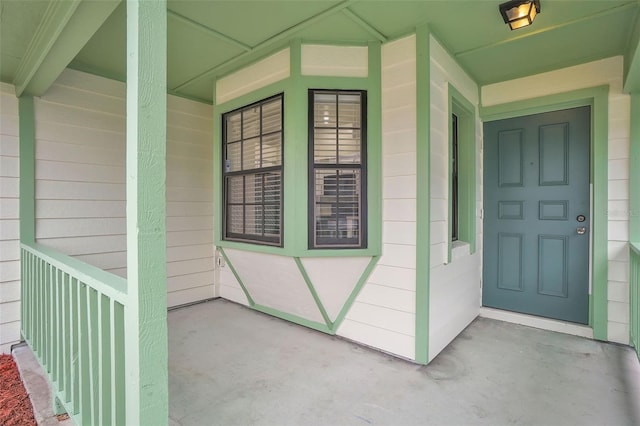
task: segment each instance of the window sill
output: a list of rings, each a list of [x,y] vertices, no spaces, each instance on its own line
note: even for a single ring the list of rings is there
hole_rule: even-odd
[[[294,249],[287,247],[283,247],[258,244],[254,244],[247,242],[241,242],[225,240],[215,240],[214,243],[217,247],[262,253],[293,257],[368,257],[381,255],[381,250],[370,247],[365,249],[361,248],[333,248],[311,249]]]
[[[454,260],[462,258],[470,255],[470,244],[467,242],[457,240],[459,241],[454,241],[450,243],[451,250],[450,259],[449,263],[453,263]]]

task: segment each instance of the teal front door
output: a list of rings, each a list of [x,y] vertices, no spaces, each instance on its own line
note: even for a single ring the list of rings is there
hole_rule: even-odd
[[[588,323],[589,301],[589,236],[590,230],[589,163],[590,141],[590,107],[583,107],[484,123],[484,183],[483,305],[490,307],[584,324]]]

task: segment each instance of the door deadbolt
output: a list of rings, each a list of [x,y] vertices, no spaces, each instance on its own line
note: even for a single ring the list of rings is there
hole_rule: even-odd
[[[585,221],[586,219],[587,218],[583,215],[578,215],[576,219],[577,221],[581,223]]]

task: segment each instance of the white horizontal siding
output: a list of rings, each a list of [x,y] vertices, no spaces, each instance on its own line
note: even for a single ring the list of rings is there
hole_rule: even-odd
[[[318,76],[359,77],[368,77],[368,47],[364,46],[346,46],[324,45],[304,44],[301,48],[301,71],[303,75]]]
[[[469,102],[477,108],[478,102],[478,87],[433,36],[430,40],[430,70],[431,78],[430,87],[431,103],[430,107],[431,179],[430,252],[429,339],[429,362],[450,342],[478,315],[481,302],[481,277],[480,250],[470,256],[468,246],[458,248],[450,264],[445,265],[448,259],[449,235],[449,123],[451,111],[449,111],[449,84],[453,85]],[[477,166],[476,185],[478,212],[481,205],[481,168]],[[476,111],[476,139],[481,140],[481,122]],[[476,241],[482,238],[480,225],[477,229]],[[481,155],[479,151],[475,154],[479,165]]]
[[[629,171],[630,121],[630,96],[622,93],[623,77],[623,56],[618,56],[588,63],[482,87],[482,104],[488,106],[604,85],[609,85],[608,138],[608,245],[608,340],[625,344],[629,344],[629,298],[621,298],[620,294],[629,294],[628,262],[629,220]]]
[[[36,101],[36,237],[38,241],[100,268],[126,277],[126,260],[125,111],[125,86],[121,83],[67,69],[47,93]],[[172,306],[214,297],[213,192],[212,110],[210,106],[170,96],[167,100],[167,272],[168,305]]]
[[[11,345],[19,342],[20,338],[19,326],[20,314],[20,277],[19,242],[20,235],[19,222],[19,137],[18,114],[18,100],[15,96],[13,86],[0,82],[0,234],[0,353],[10,353]]]
[[[212,143],[213,121],[213,114],[211,106],[197,103],[180,98],[169,96],[167,103],[167,224],[167,267],[168,305],[173,306],[214,297],[215,293],[215,271],[213,241],[213,163],[214,159]],[[170,245],[169,240],[181,242],[179,245]]]
[[[382,50],[382,119],[383,203],[383,253],[381,257],[338,330],[337,334],[373,347],[411,359],[415,359],[415,279],[416,257],[416,96],[416,48],[415,35],[383,45]]]
[[[216,84],[216,104],[220,104],[256,90],[260,88],[289,77],[290,73],[290,49],[286,48],[264,59],[231,74],[218,80]]]

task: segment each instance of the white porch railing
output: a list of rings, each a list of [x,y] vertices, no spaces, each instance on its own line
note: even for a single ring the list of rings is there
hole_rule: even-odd
[[[23,336],[48,374],[53,387],[54,397],[76,424],[125,425],[126,406],[125,361],[125,311],[127,307],[127,283],[124,279],[38,244],[21,244],[22,272],[22,303],[21,324]]]

